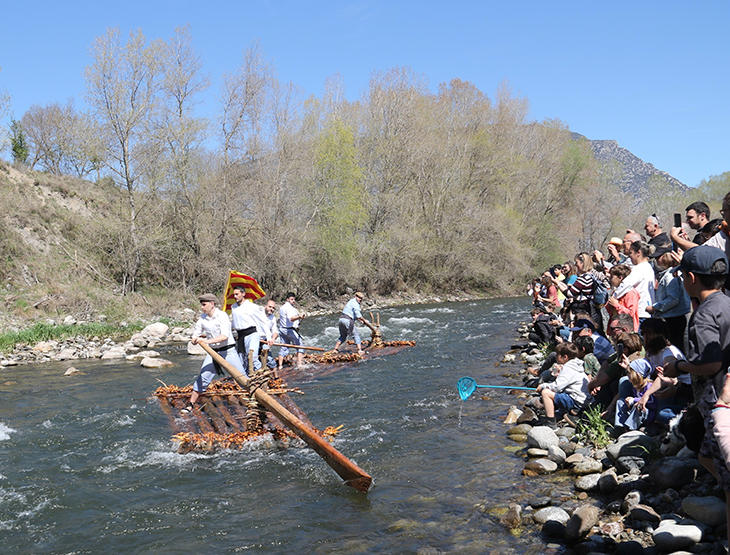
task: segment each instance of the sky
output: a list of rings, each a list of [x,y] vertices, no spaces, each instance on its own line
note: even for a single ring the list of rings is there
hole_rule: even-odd
[[[362,96],[373,73],[406,66],[427,79],[431,91],[455,78],[470,82],[493,99],[500,84],[507,82],[513,93],[529,100],[531,120],[559,119],[572,130],[592,139],[610,139],[691,187],[730,168],[730,1],[685,2],[663,1],[566,2],[525,1],[519,2],[400,0],[325,1],[157,0],[116,2],[40,0],[32,3],[6,2],[0,9],[0,89],[11,96],[12,115],[19,120],[29,107],[71,100],[82,110],[85,87],[83,71],[90,62],[88,51],[95,38],[117,26],[124,36],[139,28],[148,39],[173,37],[175,29],[189,24],[194,44],[213,83],[204,104],[212,112],[215,108],[215,89],[223,73],[237,70],[244,51],[256,40],[274,65],[280,81],[296,83],[308,95],[322,96],[326,79],[339,73],[350,101]]]

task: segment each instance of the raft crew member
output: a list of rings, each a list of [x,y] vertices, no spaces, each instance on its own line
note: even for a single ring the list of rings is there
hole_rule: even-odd
[[[192,344],[206,344],[216,351],[239,371],[244,372],[239,358],[236,354],[230,319],[225,312],[216,308],[217,300],[216,296],[212,294],[199,295],[202,312],[201,316],[194,326],[191,340]],[[223,374],[222,368],[208,354],[204,360],[199,374],[193,386],[193,391],[188,404],[181,412],[190,413],[200,396],[205,391],[216,374]]]
[[[265,329],[266,325],[265,317],[262,308],[245,298],[245,287],[237,284],[233,289],[233,296],[236,301],[231,308],[232,326],[237,332],[236,348],[243,367],[248,375],[249,371],[249,352],[253,352],[253,370],[257,373],[261,368],[261,363],[258,357],[259,347],[259,328]]]
[[[276,304],[273,299],[267,302],[264,311],[266,326],[259,329],[259,341],[260,343],[259,356],[265,351],[266,355],[266,364],[268,368],[273,369],[277,368],[277,363],[271,352],[271,345],[278,339],[279,335],[275,316]]]
[[[279,308],[279,332],[283,342],[292,345],[301,345],[301,337],[298,331],[301,320],[306,317],[306,313],[301,313],[295,308],[296,302],[296,294],[289,291],[286,295],[286,302]],[[278,367],[281,371],[283,364],[283,358],[289,354],[289,349],[286,347],[281,347],[279,352],[278,363]],[[304,350],[297,348],[297,367],[301,367],[303,363]]]
[[[349,300],[343,310],[338,322],[340,335],[334,348],[334,352],[338,350],[341,344],[345,343],[348,336],[352,336],[358,348],[358,354],[362,355],[364,354],[361,347],[361,339],[355,325],[356,320],[365,323],[365,319],[362,317],[360,305],[364,297],[363,292],[356,292],[354,298]]]

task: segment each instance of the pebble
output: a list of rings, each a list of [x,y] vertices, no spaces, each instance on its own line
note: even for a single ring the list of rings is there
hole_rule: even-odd
[[[579,476],[603,472],[603,467],[602,463],[594,459],[590,458],[584,458],[582,461],[574,465],[572,469],[572,473]]]

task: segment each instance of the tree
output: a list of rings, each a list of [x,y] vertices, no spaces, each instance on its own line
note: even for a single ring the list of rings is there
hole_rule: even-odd
[[[11,151],[14,163],[26,164],[29,154],[29,150],[27,140],[21,124],[13,118],[10,125],[10,131]]]
[[[138,212],[135,195],[141,179],[159,156],[162,147],[156,129],[150,127],[160,107],[159,95],[162,73],[159,61],[161,46],[159,42],[148,44],[140,30],[131,32],[126,44],[121,44],[119,29],[109,29],[105,35],[97,38],[91,49],[92,64],[85,69],[87,90],[86,97],[102,130],[109,138],[107,149],[108,166],[117,176],[126,190],[129,211],[128,218],[128,228],[131,244],[130,252],[124,256],[124,275],[122,287],[125,294],[135,290],[136,280],[142,264],[140,238],[137,226]]]

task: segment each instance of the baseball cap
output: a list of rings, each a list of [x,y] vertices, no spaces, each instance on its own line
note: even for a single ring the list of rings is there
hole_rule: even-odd
[[[687,250],[683,255],[681,262],[677,269],[686,272],[690,272],[703,275],[712,275],[711,267],[717,260],[723,260],[728,268],[728,259],[724,252],[720,249],[715,247],[705,245],[701,245]]]
[[[584,329],[590,329],[593,333],[596,330],[595,325],[590,320],[584,319],[579,319],[574,322],[574,327],[568,328],[572,331],[580,331]]]

